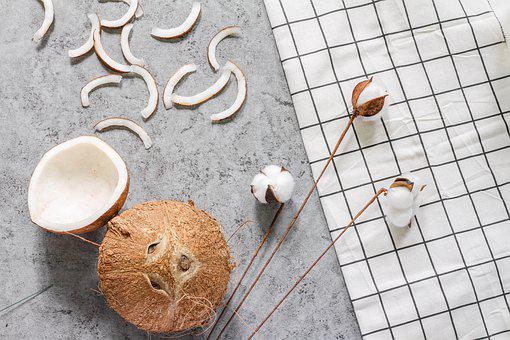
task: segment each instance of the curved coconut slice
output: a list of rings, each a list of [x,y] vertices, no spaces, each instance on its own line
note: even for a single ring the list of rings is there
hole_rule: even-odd
[[[92,91],[101,86],[104,86],[110,84],[118,84],[122,81],[122,76],[118,75],[107,75],[96,78],[92,80],[82,88],[81,93],[81,102],[83,107],[87,107],[90,105],[89,94]]]
[[[211,40],[208,46],[208,52],[207,57],[210,65],[214,71],[218,71],[220,69],[220,65],[216,58],[216,49],[218,44],[224,39],[229,36],[238,34],[241,32],[241,28],[237,26],[228,26],[219,31]]]
[[[244,104],[246,100],[247,94],[247,83],[245,75],[242,71],[237,65],[230,61],[228,61],[225,66],[225,68],[231,71],[235,76],[237,80],[238,90],[237,96],[235,101],[231,107],[224,111],[216,114],[211,115],[211,119],[213,123],[217,123],[221,122],[230,118],[238,112]]]
[[[52,0],[39,0],[43,3],[44,9],[44,20],[41,26],[36,32],[33,37],[33,41],[38,42],[42,39],[52,25],[54,18],[54,8]]]
[[[190,13],[183,23],[177,27],[168,29],[154,28],[151,33],[152,36],[157,38],[168,39],[178,38],[183,36],[191,31],[195,25],[200,15],[201,11],[201,4],[196,2],[192,5],[192,9]]]
[[[159,94],[157,86],[156,81],[152,75],[144,68],[133,64],[130,68],[130,72],[137,74],[143,78],[147,86],[150,95],[147,106],[141,111],[141,114],[144,119],[148,119],[157,109],[158,105],[158,100]]]
[[[129,177],[126,165],[117,152],[102,140],[93,136],[83,136],[68,141],[54,147],[45,154],[37,166],[31,178],[28,193],[28,205],[32,221],[46,230],[57,233],[82,233],[95,230],[103,226],[120,210],[124,203],[129,189]]]
[[[91,23],[91,31],[90,35],[88,39],[83,45],[76,49],[70,50],[68,52],[69,57],[73,58],[80,57],[84,55],[94,48],[94,32],[96,31],[100,31],[101,27],[100,26],[100,22],[99,18],[97,14],[88,14],[87,16],[89,19]]]
[[[93,31],[94,42],[94,46],[96,54],[102,63],[113,70],[119,72],[123,73],[130,72],[130,66],[120,63],[111,58],[104,48],[101,41],[100,30]]]
[[[137,10],[139,2],[138,0],[130,0],[129,7],[127,11],[121,18],[114,20],[108,20],[102,19],[101,22],[101,26],[111,28],[118,28],[123,26],[133,19]]]
[[[183,106],[194,106],[199,105],[209,100],[215,96],[223,90],[227,84],[230,78],[231,71],[229,68],[225,68],[222,73],[219,79],[211,86],[205,90],[195,95],[191,96],[184,96],[173,94],[172,99],[173,103]]]
[[[135,13],[135,18],[139,18],[143,16],[144,14],[143,8],[141,4],[139,3]],[[99,0],[99,2],[104,2],[117,1],[121,1],[128,5],[129,7],[131,4],[131,0]]]
[[[137,65],[143,67],[145,63],[144,60],[139,58],[135,57],[131,51],[129,43],[129,37],[133,27],[133,24],[129,24],[125,25],[122,30],[121,37],[121,46],[122,52],[125,58],[130,64]]]
[[[175,86],[187,75],[196,71],[197,69],[196,64],[187,64],[178,69],[174,75],[170,78],[165,87],[163,95],[163,99],[165,108],[168,109],[172,107],[172,97]]]
[[[145,149],[149,149],[153,145],[152,140],[146,131],[140,126],[134,122],[128,119],[124,118],[116,117],[111,117],[113,118],[108,118],[98,122],[94,127],[94,131],[102,132],[109,129],[116,128],[125,128],[135,133],[144,143]]]
[[[108,229],[99,250],[97,269],[102,293],[110,306],[125,319],[145,331],[159,333],[174,333],[208,325],[214,315],[214,310],[220,305],[226,292],[232,266],[230,262],[230,252],[219,223],[207,213],[194,207],[193,202],[161,201],[137,205],[119,215],[108,224]]]

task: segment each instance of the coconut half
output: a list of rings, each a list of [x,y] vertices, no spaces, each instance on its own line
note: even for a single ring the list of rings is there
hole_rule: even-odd
[[[67,51],[70,58],[75,58],[80,57],[84,55],[94,48],[94,31],[100,31],[101,27],[100,26],[100,20],[97,14],[88,14],[87,16],[91,23],[91,32],[89,37],[87,41],[81,46],[75,49]]]
[[[48,31],[52,24],[54,19],[54,8],[52,0],[39,0],[43,3],[44,11],[44,18],[43,22],[41,26],[36,32],[33,37],[33,41],[38,42],[41,40]]]
[[[194,106],[199,105],[209,100],[221,92],[225,87],[229,81],[232,70],[228,67],[225,67],[223,70],[221,75],[215,83],[205,90],[195,95],[191,96],[184,96],[176,94],[172,94],[172,99],[173,103],[183,106]]]
[[[241,28],[237,26],[227,26],[219,31],[211,40],[208,46],[208,51],[207,55],[208,61],[210,65],[214,71],[218,71],[220,69],[220,65],[216,57],[216,49],[218,44],[224,39],[229,36],[233,35],[237,35],[241,33]]]
[[[134,56],[131,50],[129,42],[130,33],[131,33],[133,26],[133,24],[129,23],[124,26],[121,33],[121,46],[122,52],[125,58],[130,64],[137,65],[142,67],[146,64],[145,63],[144,59],[138,58]]]
[[[167,39],[173,39],[181,37],[185,35],[191,31],[197,22],[201,12],[201,4],[197,2],[193,3],[191,12],[182,24],[174,28],[167,29],[155,28],[152,30],[151,35],[156,38]]]
[[[141,204],[129,209],[110,221],[106,234],[99,250],[98,271],[101,290],[109,305],[127,321],[148,332],[165,333],[173,333],[207,325],[214,318],[214,310],[219,306],[226,292],[232,266],[230,262],[230,252],[219,223],[207,213],[194,207],[193,202],[161,201]]]
[[[241,69],[237,65],[230,61],[228,61],[224,68],[228,70],[234,74],[237,80],[238,90],[236,98],[232,106],[222,112],[211,115],[211,119],[213,123],[218,123],[222,122],[231,118],[241,109],[245,102],[247,97],[247,81],[245,76]]]
[[[125,14],[120,18],[113,20],[108,20],[102,19],[101,22],[101,26],[111,28],[119,28],[123,26],[133,19],[135,15],[138,8],[139,2],[138,0],[130,0],[129,5],[129,7]]]
[[[166,85],[164,90],[163,97],[164,105],[167,110],[172,107],[172,98],[174,89],[177,84],[187,75],[196,71],[198,67],[194,64],[187,64],[178,69],[174,75],[169,79]]]
[[[106,224],[111,218],[117,214],[125,202],[129,188],[129,174],[125,163],[116,151],[99,138],[92,136],[82,136],[57,145],[46,153],[42,158],[34,171],[30,181],[28,192],[28,204],[31,218],[34,223],[51,232],[58,233],[83,233],[95,230]]]
[[[119,84],[122,80],[122,75],[115,75],[111,74],[104,76],[98,77],[92,80],[83,87],[81,91],[81,102],[83,107],[88,107],[90,104],[89,96],[90,92],[94,90],[99,87],[111,84]]]

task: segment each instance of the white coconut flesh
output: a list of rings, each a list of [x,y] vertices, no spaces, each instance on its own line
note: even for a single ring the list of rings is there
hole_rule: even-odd
[[[149,97],[147,105],[141,112],[141,114],[144,119],[148,119],[157,109],[158,105],[158,100],[159,94],[156,81],[152,75],[145,68],[135,65],[131,65],[130,72],[139,75],[145,82],[147,86],[149,93]]]
[[[208,51],[207,55],[209,64],[210,64],[214,71],[218,71],[220,69],[220,65],[216,57],[216,53],[217,45],[224,39],[229,36],[236,35],[240,34],[241,28],[237,26],[228,26],[219,31],[211,40],[208,46]]]
[[[197,68],[196,64],[187,64],[178,69],[175,74],[171,76],[166,85],[164,90],[163,97],[164,104],[166,109],[173,107],[172,98],[175,86],[187,75],[191,73],[196,72]]]
[[[235,76],[237,81],[238,89],[236,98],[232,106],[222,112],[211,115],[211,119],[213,123],[219,123],[225,120],[229,119],[237,113],[241,109],[244,104],[246,100],[247,94],[247,83],[246,78],[244,74],[240,68],[232,62],[228,61],[225,66],[225,70],[230,70]]]
[[[168,29],[154,28],[151,33],[152,36],[157,38],[166,39],[178,38],[183,36],[191,31],[197,22],[201,12],[201,4],[196,2],[192,6],[191,12],[182,24],[176,27]]]
[[[90,104],[89,93],[99,87],[111,84],[118,84],[122,81],[122,76],[118,75],[108,75],[100,77],[94,79],[84,86],[81,91],[81,102],[83,107],[88,107]]]
[[[120,63],[111,58],[104,48],[101,41],[100,31],[96,30],[93,34],[94,38],[94,46],[96,54],[101,61],[108,67],[115,71],[119,72],[124,73],[130,72],[130,66]]]
[[[87,41],[81,46],[75,49],[71,50],[68,51],[68,53],[69,57],[74,58],[80,57],[84,55],[94,48],[94,32],[96,31],[100,31],[100,22],[99,17],[95,14],[88,14],[87,16],[89,19],[91,23],[91,32],[89,37]]]
[[[142,141],[144,143],[145,149],[149,149],[153,145],[151,137],[148,134],[141,126],[130,120],[125,118],[115,117],[111,117],[113,118],[108,118],[98,122],[94,127],[95,131],[102,132],[110,129],[117,128],[124,128],[129,130],[137,135]]]
[[[207,101],[218,94],[224,89],[228,82],[230,78],[232,71],[230,67],[225,67],[217,81],[211,86],[205,90],[195,95],[191,96],[184,96],[176,94],[172,94],[172,99],[173,103],[183,106],[193,106],[201,104]]]
[[[39,42],[46,34],[51,26],[53,22],[54,18],[54,8],[52,0],[39,0],[43,3],[44,11],[44,18],[43,22],[41,26],[36,32],[33,37],[34,42]]]
[[[30,183],[28,193],[28,202],[30,214],[32,221],[43,228],[53,232],[81,232],[90,231],[102,226],[104,222],[97,224],[107,213],[116,214],[124,202],[129,184],[129,177],[125,163],[115,150],[98,138],[93,136],[82,136],[63,143],[53,148],[44,155],[34,171]]]
[[[121,34],[121,46],[122,52],[125,58],[130,64],[137,65],[142,67],[145,65],[145,61],[143,59],[135,57],[131,50],[129,42],[130,33],[131,33],[133,26],[133,24],[129,23],[123,27]]]
[[[139,3],[135,13],[135,18],[139,18],[143,16],[144,13],[142,5]],[[129,7],[131,4],[131,0],[99,0],[99,2],[106,2],[117,1],[117,2],[121,1],[128,5]]]
[[[120,18],[113,20],[108,20],[102,19],[101,22],[101,26],[111,28],[118,28],[123,26],[133,19],[135,15],[138,8],[139,2],[138,0],[130,0],[129,5],[129,7],[125,14]]]

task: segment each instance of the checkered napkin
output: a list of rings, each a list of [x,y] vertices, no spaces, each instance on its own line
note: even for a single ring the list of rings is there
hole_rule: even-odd
[[[510,78],[510,55],[500,23],[487,0],[265,0],[266,6],[298,118],[300,129],[314,175],[318,175],[348,120],[347,111],[353,86],[371,75],[389,91],[392,103],[388,115],[372,124],[357,119],[317,189],[333,238],[381,187],[387,187],[396,176],[409,171],[415,173],[425,181],[424,203],[411,228],[397,229],[387,224],[380,203],[375,203],[335,246],[363,337],[367,339],[470,339],[477,338],[510,339],[510,333]]]

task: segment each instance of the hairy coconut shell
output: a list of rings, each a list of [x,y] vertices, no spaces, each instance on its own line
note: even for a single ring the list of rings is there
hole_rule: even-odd
[[[219,306],[226,292],[232,266],[230,252],[219,223],[207,213],[194,207],[193,202],[162,201],[140,204],[126,211],[109,222],[108,229],[99,251],[98,272],[101,290],[110,306],[125,319],[140,328],[149,332],[166,333],[178,332],[204,326],[210,322],[215,308]]]

